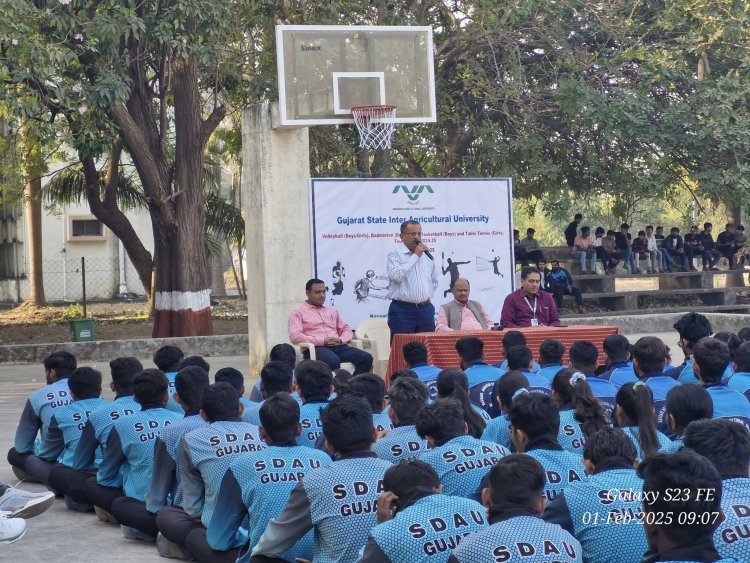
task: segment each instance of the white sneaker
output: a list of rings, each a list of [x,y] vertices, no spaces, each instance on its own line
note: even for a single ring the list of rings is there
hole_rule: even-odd
[[[9,544],[19,540],[22,538],[26,531],[27,525],[25,520],[21,518],[9,518],[10,513],[5,511],[0,511],[0,544]]]
[[[11,518],[30,518],[41,514],[51,507],[55,499],[55,494],[49,491],[38,493],[34,493],[8,486],[6,491],[0,498],[0,511],[8,512]]]

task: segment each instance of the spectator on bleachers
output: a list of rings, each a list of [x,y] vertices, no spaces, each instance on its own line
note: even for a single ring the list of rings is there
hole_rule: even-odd
[[[560,410],[560,431],[558,437],[559,443],[565,450],[580,453],[583,449],[586,437],[609,425],[605,418],[604,411],[599,402],[593,394],[587,382],[586,376],[572,368],[568,368],[559,372],[552,381],[552,397],[558,405]]]
[[[536,374],[550,380],[564,367],[563,363],[563,358],[565,351],[565,347],[561,341],[554,339],[546,339],[540,344],[539,351],[539,361],[540,367]]]
[[[560,310],[562,308],[564,295],[569,295],[573,296],[576,302],[579,312],[582,312],[582,305],[583,299],[580,290],[574,286],[573,278],[567,269],[561,267],[558,260],[551,260],[551,270],[544,274],[543,285],[544,291],[552,294],[556,305]]]
[[[668,392],[674,387],[680,385],[673,379],[665,375],[663,371],[667,360],[667,346],[657,337],[646,336],[639,339],[633,347],[633,368],[640,381],[648,386],[652,395],[654,414],[657,429],[664,434],[671,435],[665,412],[665,403]]]
[[[648,248],[648,242],[645,231],[642,230],[638,232],[638,236],[632,241],[632,250],[634,257],[637,273],[655,273],[652,264],[652,258]],[[641,260],[645,260],[646,264],[646,269],[644,270],[641,266]]]
[[[719,340],[709,337],[701,340],[695,345],[694,356],[695,363],[694,367],[695,373],[700,383],[708,392],[713,402],[713,418],[729,418],[741,423],[750,429],[750,399],[738,391],[725,387],[722,381],[722,376],[730,357],[728,346]]]
[[[700,258],[703,262],[703,254],[704,250],[701,237],[698,226],[694,225],[690,228],[690,232],[685,235],[684,240],[684,247],[687,255],[690,268],[691,271],[698,271],[694,264],[694,258]]]
[[[595,232],[593,245],[597,258],[601,261],[603,268],[604,274],[613,274],[616,267],[619,261],[614,253],[615,248],[614,243],[614,231],[611,231],[611,237],[605,235],[605,229],[602,227],[598,227]]]
[[[652,273],[660,272],[661,273],[664,271],[662,267],[662,252],[659,250],[656,239],[653,232],[653,226],[649,225],[646,229],[647,250],[651,261]]]
[[[702,386],[693,384],[679,385],[668,391],[666,402],[666,414],[669,427],[675,437],[672,442],[671,451],[678,451],[684,447],[684,435],[686,427],[693,421],[712,418],[713,412],[713,403],[709,394]]]
[[[360,563],[411,563],[426,560],[436,563],[447,563],[450,554],[446,549],[454,549],[466,535],[483,530],[487,527],[486,511],[482,505],[472,500],[441,494],[442,486],[435,470],[427,464],[418,460],[404,460],[386,471],[383,481],[384,492],[378,499],[378,525],[370,531],[368,541],[359,560]]]
[[[616,267],[625,257],[618,247],[617,244],[616,234],[614,230],[609,229],[606,234],[606,235],[602,240],[602,248],[608,253],[610,260],[609,262],[610,274],[614,274]]]
[[[585,481],[573,484],[556,497],[543,514],[544,521],[557,524],[570,533],[581,543],[586,561],[590,563],[605,563],[613,561],[639,561],[648,546],[642,522],[635,518],[619,518],[613,515],[638,514],[642,503],[637,495],[618,494],[622,491],[641,491],[642,479],[637,475],[634,465],[636,454],[634,446],[622,430],[615,428],[605,428],[588,437],[583,453],[584,463],[589,478]]]
[[[540,518],[545,509],[545,499],[542,493],[546,485],[545,469],[535,458],[522,454],[513,454],[502,459],[490,472],[487,481],[488,487],[482,491],[482,502],[486,506],[490,525],[487,529],[467,536],[454,551],[448,561],[452,563],[483,563],[491,561],[512,561],[517,559],[517,542],[523,538],[525,552],[532,554],[554,553],[554,560],[563,563],[581,563],[583,554],[580,543],[568,532],[556,525],[547,523]]]
[[[680,230],[678,227],[672,227],[669,235],[663,240],[662,250],[666,252],[671,258],[673,262],[679,261],[681,271],[696,270],[692,265],[692,261],[688,259],[683,239],[679,234]]]
[[[666,375],[682,383],[699,383],[693,371],[693,348],[699,340],[712,334],[713,330],[710,322],[705,316],[699,313],[688,313],[676,321],[673,327],[678,333],[679,337],[678,344],[682,350],[685,358],[682,364],[665,372]]]
[[[736,349],[733,365],[734,373],[727,383],[727,387],[742,393],[750,400],[750,342],[744,342]]]
[[[520,246],[524,249],[526,260],[535,263],[537,260],[544,259],[539,243],[534,237],[535,229],[531,228],[528,228],[526,237],[520,240]]]
[[[750,477],[748,477],[748,467],[750,463],[750,431],[740,424],[730,420],[721,419],[717,420],[704,420],[690,424],[685,433],[685,446],[711,461],[722,478],[721,505],[725,516],[712,536],[719,555],[728,558],[732,557],[739,561],[750,561],[750,534],[745,533],[747,529],[748,503],[750,496]]]
[[[641,562],[646,563],[661,561],[680,561],[727,562],[732,560],[722,559],[715,546],[712,537],[721,517],[721,499],[722,483],[720,475],[711,462],[704,457],[688,449],[669,455],[656,455],[640,464],[637,471],[643,481],[643,493],[648,495],[643,502],[643,524],[649,547]],[[691,494],[674,498],[666,491],[690,490]],[[675,515],[692,515],[689,519],[675,517],[668,519],[659,516],[668,514]],[[699,495],[691,493],[697,491],[713,491],[712,495]]]
[[[572,222],[568,224],[564,232],[565,237],[567,246],[571,248],[574,246],[574,242],[579,233],[579,227],[582,221],[583,217],[581,213],[576,213]]]
[[[426,346],[422,343],[417,341],[413,341],[405,344],[402,349],[403,356],[406,363],[417,375],[420,380],[427,385],[435,380],[441,369],[428,363],[428,356]]]
[[[745,234],[745,227],[742,225],[737,225],[735,232],[735,243],[734,247],[735,251],[735,262],[739,270],[740,269],[744,269],[748,254],[748,248],[747,237]]]
[[[608,335],[603,342],[603,349],[606,359],[606,371],[597,377],[610,382],[617,389],[627,382],[634,382],[638,380],[634,370],[631,359],[631,346],[629,340],[623,334]]]
[[[667,270],[671,272],[673,267],[675,268],[678,266],[674,266],[672,256],[664,248],[665,235],[664,235],[662,226],[657,226],[655,230],[654,237],[656,240],[657,248],[661,255],[662,263],[662,267]]]
[[[733,224],[729,223],[725,225],[725,230],[717,235],[716,242],[716,248],[723,258],[727,260],[728,268],[732,270],[735,266],[735,256],[736,252],[735,247],[735,228]]]
[[[529,383],[526,375],[517,371],[509,371],[495,381],[493,393],[502,413],[488,422],[481,437],[482,439],[497,443],[511,451],[516,448],[512,445],[510,424],[508,413],[514,399],[525,393],[529,393]]]
[[[589,226],[583,226],[581,229],[581,234],[575,238],[572,253],[574,257],[579,258],[580,262],[581,274],[587,274],[587,262],[590,266],[589,270],[591,274],[596,274],[596,254],[594,247]]]
[[[564,450],[558,441],[558,436],[560,429],[560,420],[559,407],[551,397],[537,393],[528,393],[520,396],[513,400],[509,413],[509,418],[511,425],[511,438],[517,452],[527,454],[538,460],[546,472],[548,480],[544,488],[544,495],[550,502],[565,488],[586,478],[584,467],[580,456]]]
[[[491,467],[510,452],[505,448],[495,443],[478,439],[468,435],[463,411],[459,403],[452,399],[440,399],[432,404],[422,407],[417,416],[416,429],[419,436],[427,440],[432,449],[420,455],[419,459],[433,467],[437,472],[446,494],[475,499],[479,497],[479,487],[480,483]]]
[[[704,229],[699,236],[703,250],[702,251],[702,257],[703,271],[717,271],[720,269],[715,266],[721,258],[721,253],[717,250],[712,233],[712,225],[709,221],[704,224]]]
[[[470,397],[470,390],[467,376],[461,369],[449,368],[440,372],[436,381],[437,399],[452,399],[458,402],[464,412],[464,420],[467,426],[467,434],[477,438],[481,436],[486,424],[491,418],[484,406],[494,411],[494,403],[485,403],[485,397],[490,393],[484,388],[493,388],[488,382],[483,382],[476,391],[479,400],[479,404],[473,402]]]
[[[617,424],[633,442],[636,449],[636,459],[641,460],[652,455],[658,451],[671,451],[671,440],[664,434],[657,430],[654,417],[653,395],[651,390],[642,380],[635,383],[626,383],[618,390],[616,398],[617,406],[615,411]]]
[[[589,341],[576,341],[571,346],[569,350],[569,363],[570,367],[584,374],[593,394],[600,402],[605,412],[605,418],[610,421],[615,405],[615,398],[616,390],[612,384],[605,380],[597,378],[594,374],[597,367],[599,353],[597,347]]]
[[[532,371],[534,361],[531,350],[525,346],[514,346],[508,352],[507,358],[509,371],[519,371],[527,377],[529,383],[529,387],[532,392],[540,392],[546,394],[550,394],[550,383],[548,379],[538,375]]]
[[[620,257],[624,262],[624,268],[629,269],[632,274],[637,273],[636,265],[632,247],[632,238],[628,231],[630,227],[627,223],[623,223],[619,232],[615,234],[615,245],[619,252]]]
[[[401,460],[418,455],[428,449],[427,441],[417,435],[415,423],[419,410],[429,401],[429,390],[419,379],[400,378],[390,386],[389,399],[390,404],[388,412],[394,428],[374,443],[373,450],[379,458],[395,463]]]
[[[488,365],[484,360],[484,342],[479,338],[472,336],[461,337],[454,345],[459,356],[459,364],[464,371],[468,380],[468,392],[473,404],[485,410],[491,417],[497,414],[496,406],[491,395],[491,388],[495,380],[503,374],[503,370],[495,366]]]
[[[522,267],[528,265],[528,259],[526,255],[526,251],[521,244],[520,235],[520,231],[514,228],[513,233],[514,255],[514,264],[516,265],[520,264]]]

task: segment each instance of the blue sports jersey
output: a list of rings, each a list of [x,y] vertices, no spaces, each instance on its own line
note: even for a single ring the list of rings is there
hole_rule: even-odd
[[[562,365],[556,364],[552,364],[538,368],[537,375],[546,379],[551,382],[557,374],[561,370],[567,367]]]
[[[668,425],[668,421],[666,413],[666,396],[671,389],[679,385],[679,383],[669,377],[659,374],[645,374],[641,379],[649,388],[652,392],[656,424],[658,430],[668,436],[672,436],[672,432]]]
[[[453,552],[451,560],[461,563],[478,563],[517,562],[523,561],[536,562],[582,563],[582,548],[579,542],[568,532],[557,525],[550,524],[524,510],[517,510],[518,515],[496,522],[484,530],[475,533],[465,538]]]
[[[644,456],[642,448],[639,442],[639,430],[638,426],[630,426],[621,428],[634,444],[636,451],[636,460],[642,460]],[[658,443],[659,441],[660,446],[656,453],[671,453],[674,447],[672,440],[662,433],[658,431],[656,432]]]
[[[176,390],[175,383],[176,376],[178,372],[176,371],[174,372],[166,372],[165,375],[168,380],[168,384],[169,398],[167,403],[166,408],[172,411],[180,414],[184,414],[184,410],[182,406],[174,400],[173,396]]]
[[[543,516],[546,521],[560,525],[575,536],[583,547],[583,560],[587,563],[605,563],[615,561],[639,563],[648,546],[640,515],[642,507],[642,481],[633,468],[620,467],[596,472],[585,481],[573,484],[565,489],[547,508]]]
[[[57,461],[64,466],[71,467],[82,433],[91,413],[97,408],[108,402],[100,397],[78,400],[55,410],[46,433],[43,437],[37,455],[41,458],[52,462]],[[99,451],[93,464],[85,469],[95,469],[101,461],[101,451]]]
[[[182,506],[182,484],[181,459],[179,455],[179,446],[182,439],[185,435],[195,429],[207,426],[207,422],[198,414],[188,415],[160,431],[155,444],[154,455],[154,470],[150,485],[144,500],[148,511],[154,513],[170,503],[175,506]]]
[[[551,384],[549,380],[545,378],[527,370],[520,370],[527,379],[529,383],[529,392],[538,392],[547,395],[551,395]]]
[[[506,358],[501,362],[492,364],[494,368],[496,367],[504,372],[508,372],[508,362]],[[537,373],[541,368],[538,362],[534,361],[532,369],[532,372]]]
[[[549,503],[564,489],[575,483],[579,483],[586,480],[585,470],[581,456],[565,450],[539,449],[534,449],[523,452],[538,460],[545,471],[546,479],[544,494]]]
[[[560,412],[560,430],[558,436],[558,442],[564,450],[576,453],[582,455],[585,444],[585,436],[578,421],[574,417],[575,412],[574,409],[562,409]]]
[[[258,403],[256,403],[242,396],[240,396],[239,400],[241,405],[242,404],[244,409],[247,409],[252,407]]]
[[[592,393],[599,401],[604,411],[605,420],[610,420],[615,408],[615,398],[617,391],[613,385],[609,382],[587,374],[586,377],[586,381],[591,389]]]
[[[723,479],[721,499],[721,505],[724,513],[725,519],[716,530],[713,537],[716,548],[722,557],[733,557],[740,561],[750,561],[750,478],[746,477]]]
[[[369,539],[360,561],[364,563],[387,560],[393,563],[411,563],[422,561],[433,563],[446,563],[452,550],[456,548],[464,537],[487,528],[486,510],[481,504],[468,499],[440,494],[431,494],[418,500],[406,508],[397,512],[392,519],[376,526],[371,530]]]
[[[428,441],[418,436],[415,425],[404,425],[395,427],[373,445],[372,450],[379,458],[395,463],[404,459],[418,456],[429,449]]]
[[[480,361],[469,364],[464,370],[468,378],[469,394],[472,403],[480,407],[486,411],[493,417],[499,414],[499,405],[496,405],[496,399],[493,393],[494,384],[497,379],[504,374],[504,371]]]
[[[750,372],[737,372],[727,381],[727,387],[744,394],[750,400]]]
[[[208,527],[215,507],[220,485],[225,473],[232,461],[241,455],[261,450],[264,446],[258,434],[258,427],[238,419],[217,421],[187,433],[181,441],[180,449],[183,496],[183,509],[191,517],[200,517],[204,526]]]
[[[373,424],[376,431],[380,432],[385,430],[389,430],[393,428],[393,424],[387,412],[387,410],[383,410],[383,412],[377,413],[373,413]]]
[[[493,442],[498,444],[509,450],[513,450],[511,438],[511,425],[507,414],[502,414],[488,422],[481,437],[482,440]]]
[[[632,365],[622,365],[624,366],[614,367],[598,377],[610,382],[615,388],[617,391],[623,385],[627,383],[634,383],[638,381],[638,378]]]
[[[432,382],[436,379],[441,370],[442,372],[441,368],[428,364],[420,364],[409,367],[416,373],[419,380],[426,384]]]
[[[391,464],[374,456],[371,452],[355,452],[344,456],[328,465],[310,471],[291,493],[288,503],[278,518],[271,520],[252,554],[278,557],[298,541],[310,528],[314,528],[313,555],[312,560],[318,563],[349,563],[355,561],[361,548],[365,545],[369,532],[377,523],[377,498],[383,491],[383,476]]]
[[[668,373],[669,377],[674,377],[675,373],[678,373],[677,378],[680,384],[699,384],[700,382],[694,372],[693,365],[694,360],[691,355],[682,365]],[[722,376],[722,382],[732,378],[733,372],[731,361],[726,368]]]
[[[220,510],[215,511],[207,530],[207,541],[214,550],[226,550],[248,543],[248,549],[243,551],[237,562],[243,563],[250,561],[250,550],[257,544],[269,521],[279,516],[286,505],[293,489],[313,469],[326,466],[332,462],[330,456],[318,450],[302,446],[290,445],[285,446],[273,445],[262,451],[241,455],[233,459],[223,479],[217,501]],[[296,558],[313,559],[313,534],[311,530],[281,556],[289,562]],[[247,516],[248,537],[243,533],[239,533],[240,527]]]
[[[135,401],[132,395],[116,397],[113,402],[104,404],[89,414],[89,419],[84,428],[70,466],[74,469],[80,471],[85,470],[93,466],[97,450],[100,449],[102,459],[106,450],[106,444],[114,422],[124,417],[140,411],[140,404]]]
[[[119,419],[114,423],[109,436],[105,453],[97,475],[97,481],[101,486],[122,487],[126,496],[143,501],[150,483],[153,470],[154,454],[154,444],[160,431],[183,418],[184,416],[163,407],[145,409]]]
[[[44,436],[55,409],[72,403],[73,399],[70,392],[67,378],[63,378],[30,394],[21,416],[15,435],[14,446],[19,453],[31,453],[37,451],[39,443],[35,443],[38,433]]]
[[[711,397],[713,404],[713,419],[720,418],[725,418],[742,424],[750,431],[750,400],[744,395],[736,390],[725,387],[721,384],[714,385],[704,386]]]
[[[302,432],[296,442],[300,445],[307,446],[314,448],[318,440],[322,434],[322,424],[320,416],[320,411],[328,405],[328,401],[324,402],[312,402],[304,403],[300,408],[300,422],[302,426]]]
[[[261,425],[259,413],[261,407],[265,400],[259,402],[252,402],[250,406],[245,408],[241,416],[242,420],[249,423],[259,426]]]
[[[488,412],[480,407],[476,405],[472,404],[472,408],[476,413],[480,415],[485,422],[489,422],[492,418]]]
[[[510,453],[506,448],[496,443],[477,439],[467,435],[462,435],[449,440],[441,446],[435,447],[417,458],[432,466],[438,474],[445,494],[460,496],[477,500],[479,495],[479,485],[484,477],[499,460]]]

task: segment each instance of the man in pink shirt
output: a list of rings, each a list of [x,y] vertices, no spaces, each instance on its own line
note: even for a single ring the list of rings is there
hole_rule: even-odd
[[[307,300],[292,311],[288,324],[290,341],[294,344],[305,342],[312,343],[315,347],[317,360],[324,362],[333,370],[339,368],[341,361],[354,363],[355,369],[354,374],[365,373],[371,371],[373,359],[369,353],[348,345],[353,336],[351,329],[341,318],[336,308],[324,306],[327,290],[324,281],[317,279],[310,279],[306,285]]]
[[[493,322],[480,302],[469,300],[470,290],[469,281],[463,278],[458,278],[453,284],[451,290],[454,300],[441,306],[438,317],[436,331],[473,330],[483,330],[492,328]]]

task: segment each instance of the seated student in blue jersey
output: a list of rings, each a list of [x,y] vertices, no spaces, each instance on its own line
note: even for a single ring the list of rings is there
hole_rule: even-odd
[[[672,451],[672,442],[670,438],[657,430],[654,418],[654,404],[652,390],[642,381],[624,384],[617,393],[616,400],[615,420],[617,424],[633,442],[636,449],[636,459],[641,460],[658,452],[667,452]]]
[[[605,412],[605,417],[609,421],[614,409],[615,403],[614,398],[617,391],[610,382],[599,378],[594,375],[598,364],[599,351],[595,345],[588,341],[576,341],[571,346],[569,350],[569,366],[585,375],[590,388],[593,394],[602,405]]]
[[[547,394],[551,394],[550,381],[543,377],[538,375],[532,371],[533,361],[532,351],[527,346],[515,346],[509,349],[506,357],[508,370],[514,370],[519,371],[525,374],[529,383],[529,389],[533,392],[539,392]]]
[[[544,522],[540,517],[545,510],[546,500],[543,492],[546,482],[544,469],[537,459],[523,454],[511,454],[498,462],[489,473],[486,487],[482,492],[482,502],[487,508],[490,526],[484,530],[467,535],[448,560],[452,563],[496,563],[500,561],[554,561],[562,563],[582,563],[582,545],[567,531],[557,525]]]
[[[509,371],[496,380],[493,392],[501,410],[501,414],[488,422],[480,439],[493,442],[501,445],[510,451],[514,451],[515,447],[512,443],[510,422],[508,417],[508,413],[514,400],[521,395],[529,392],[529,384],[526,375],[518,371]]]
[[[217,371],[214,377],[214,383],[225,382],[231,384],[239,393],[240,402],[242,403],[245,410],[254,405],[254,402],[244,397],[245,390],[243,374],[235,368],[231,367],[226,367]]]
[[[618,390],[624,383],[637,381],[638,377],[635,373],[631,359],[631,344],[625,336],[618,334],[606,336],[602,348],[605,354],[606,360],[606,370],[598,377],[610,382]]]
[[[547,476],[544,494],[548,501],[552,501],[563,489],[574,483],[584,481],[586,477],[581,457],[571,452],[563,450],[557,439],[560,426],[559,408],[551,397],[538,393],[522,394],[513,401],[508,415],[512,428],[511,438],[517,452],[526,453],[540,462]]]
[[[263,449],[258,427],[240,419],[242,406],[236,389],[227,383],[214,383],[204,390],[201,402],[201,415],[209,424],[187,433],[180,442],[179,451],[183,498],[182,507],[170,506],[164,507],[157,515],[157,524],[160,532],[167,540],[178,545],[198,560],[235,561],[238,550],[213,555],[210,549],[206,552],[207,546],[205,539],[206,530],[217,507],[216,502],[221,482],[231,462],[242,454],[255,452]]]
[[[668,360],[668,349],[660,338],[649,336],[640,338],[633,346],[632,351],[634,369],[639,381],[645,383],[650,390],[653,398],[653,407],[657,430],[671,438],[672,436],[665,413],[665,403],[668,392],[680,384],[663,372],[664,367]]]
[[[642,519],[649,550],[641,558],[641,563],[654,563],[660,561],[682,562],[739,563],[741,559],[723,558],[716,548],[713,535],[723,517],[721,508],[722,482],[719,472],[708,459],[688,449],[671,454],[658,454],[642,462],[636,471],[643,480]],[[670,494],[679,490],[686,494]]]
[[[693,348],[697,343],[701,339],[709,336],[714,332],[710,322],[705,316],[698,313],[688,313],[680,318],[674,323],[673,328],[677,331],[679,336],[678,345],[684,353],[684,360],[682,364],[669,370],[665,371],[664,375],[668,376],[681,383],[690,383],[697,384],[698,380],[693,371]]]
[[[111,513],[122,526],[129,529],[127,537],[131,539],[156,539],[158,532],[156,514],[167,505],[182,506],[182,483],[178,447],[183,437],[189,432],[208,424],[200,415],[202,394],[209,384],[208,372],[197,366],[188,366],[179,370],[175,378],[175,391],[173,398],[185,412],[184,418],[161,430],[155,442],[153,472],[144,500],[127,497],[118,498],[112,504]],[[163,552],[163,541],[157,547]]]
[[[750,399],[738,391],[726,387],[722,382],[722,376],[729,357],[729,351],[727,345],[719,340],[710,337],[700,340],[694,347],[694,362],[693,369],[701,384],[710,395],[713,403],[713,418],[729,418],[750,428]]]
[[[176,412],[180,413],[180,406],[176,403],[172,397],[174,393],[174,383],[176,375],[180,368],[185,358],[184,354],[180,348],[172,345],[167,345],[160,348],[154,353],[153,362],[159,370],[163,372],[167,378],[169,383],[169,400],[167,404],[167,408]]]
[[[539,368],[536,374],[551,381],[558,372],[566,367],[563,364],[563,357],[565,353],[565,347],[562,342],[556,339],[546,339],[539,345]]]
[[[434,563],[444,563],[466,535],[483,530],[487,527],[486,509],[474,500],[441,494],[442,488],[438,475],[432,467],[420,460],[403,460],[386,471],[383,483],[385,490],[378,499],[378,525],[371,530],[369,538],[358,563],[412,563],[418,561]]]
[[[387,411],[385,409],[387,402],[385,398],[386,395],[385,384],[382,378],[372,373],[363,373],[353,377],[348,386],[348,392],[357,393],[363,396],[370,404],[373,414],[373,421],[376,431],[380,432],[394,428]]]
[[[462,370],[454,368],[451,368],[441,371],[436,381],[437,387],[437,399],[444,399],[449,398],[458,402],[463,412],[465,421],[468,429],[467,434],[474,437],[479,438],[484,430],[486,424],[490,419],[489,414],[483,409],[470,401],[468,386],[468,379],[466,375]]]
[[[419,380],[400,376],[391,386],[389,393],[389,405],[388,414],[394,427],[375,442],[372,449],[379,458],[395,463],[401,460],[416,456],[428,450],[427,440],[418,436],[415,425],[418,412],[429,401],[429,392],[426,386]]]
[[[100,514],[100,519],[107,520],[114,500],[123,496],[143,500],[148,489],[153,471],[154,455],[154,445],[160,431],[183,418],[183,414],[177,413],[166,408],[169,397],[168,380],[163,372],[157,369],[145,369],[133,378],[133,389],[135,400],[142,406],[139,411],[119,419],[115,421],[109,435],[103,458],[96,476],[86,481],[83,488],[87,501],[107,514]]]
[[[295,486],[285,507],[277,517],[270,520],[262,536],[252,551],[252,561],[257,561],[256,557],[279,558],[313,528],[314,532],[312,560],[347,563],[355,561],[361,548],[366,544],[369,532],[377,523],[377,498],[383,491],[383,478],[386,471],[393,464],[377,457],[371,450],[376,434],[372,421],[372,414],[367,400],[352,394],[335,398],[321,414],[327,449],[336,453],[334,462],[306,473],[303,480]]]
[[[485,410],[491,418],[499,413],[497,406],[493,404],[492,389],[495,380],[503,374],[504,370],[488,365],[484,360],[484,342],[479,338],[472,336],[461,337],[456,343],[455,347],[460,359],[459,363],[461,368],[465,372],[468,379],[468,389],[471,402]]]
[[[294,390],[293,377],[293,370],[287,363],[279,361],[269,361],[262,368],[260,374],[260,388],[263,399],[259,402],[255,403],[251,403],[251,406],[245,406],[242,415],[242,419],[256,425],[260,425],[259,412],[264,400],[278,393],[290,393]]]
[[[101,396],[102,376],[100,372],[88,367],[79,367],[69,376],[68,383],[73,403],[55,409],[46,431],[43,436],[37,455],[29,456],[26,460],[25,470],[36,480],[51,488],[50,479],[50,472],[58,463],[63,466],[70,467],[83,430],[91,412],[107,402]],[[88,469],[95,469],[102,457],[98,458]],[[62,494],[62,490],[55,493]]]
[[[608,426],[602,406],[592,393],[585,375],[571,368],[559,371],[552,381],[552,397],[560,409],[560,431],[558,435],[558,441],[565,450],[581,454],[585,443],[587,437]]]
[[[512,347],[521,345],[526,346],[526,337],[521,331],[509,330],[503,333],[502,341],[503,355],[506,356],[508,352]],[[507,358],[499,362],[492,364],[492,365],[504,371],[508,371],[508,365]],[[532,369],[533,372],[537,372],[541,367],[538,363],[534,362]]]
[[[684,434],[688,425],[694,421],[713,418],[713,403],[707,391],[701,385],[688,384],[686,385],[678,385],[668,392],[666,402],[666,414],[669,427],[674,437],[671,446],[668,450],[672,452],[681,450],[684,446]],[[666,447],[664,453],[668,453]]]
[[[402,349],[403,358],[410,369],[412,369],[423,383],[428,384],[436,379],[437,376],[441,369],[428,363],[428,357],[427,350],[424,344],[420,342],[413,341],[405,344]]]
[[[642,479],[637,475],[635,468],[636,452],[632,442],[620,429],[607,427],[589,436],[583,454],[586,471],[589,476],[586,481],[573,484],[557,496],[544,512],[543,517],[545,521],[559,525],[574,536],[582,545],[585,561],[589,563],[607,563],[613,561],[638,562],[647,548],[643,524],[638,518],[641,508]]]
[[[323,362],[311,360],[302,360],[295,370],[296,388],[302,402],[300,413],[300,422],[302,426],[302,432],[298,440],[299,444],[311,447],[315,447],[322,433],[322,421],[320,413],[328,404],[333,388],[332,382],[333,378],[332,372],[329,366]]]
[[[690,424],[685,433],[685,446],[711,461],[721,476],[722,481],[721,502],[724,518],[714,533],[713,540],[719,554],[724,557],[732,557],[740,561],[750,561],[750,537],[748,520],[750,520],[750,478],[747,473],[750,462],[750,431],[738,423],[725,419],[698,421]]]
[[[734,373],[727,383],[727,387],[742,393],[750,400],[750,342],[744,342],[738,346],[735,354],[733,364],[733,369]]]
[[[463,411],[459,403],[452,399],[439,399],[434,403],[423,407],[417,416],[416,429],[419,436],[425,438],[432,449],[420,455],[419,459],[429,464],[437,471],[445,493],[477,500],[480,483],[492,466],[503,457],[511,452],[496,443],[478,439],[468,435]]]
[[[25,461],[39,447],[36,441],[38,434],[44,435],[55,409],[66,405],[72,402],[68,382],[68,377],[77,367],[76,358],[71,354],[64,351],[59,351],[51,354],[45,358],[43,362],[46,385],[30,394],[25,405],[16,430],[14,445],[7,454],[7,459],[11,466],[15,475],[22,480],[29,480],[30,476],[25,472]]]
[[[294,372],[297,360],[297,353],[294,347],[287,343],[281,343],[273,346],[269,353],[269,361],[281,361],[288,365]],[[260,390],[261,380],[258,379],[252,389],[250,395],[250,402],[261,402],[264,398]],[[296,400],[298,399],[296,393],[292,393],[292,397]]]
[[[133,377],[144,369],[141,362],[133,357],[120,357],[110,361],[111,384],[110,389],[116,394],[113,402],[106,402],[91,412],[86,422],[69,465],[56,465],[50,470],[49,481],[53,489],[64,494],[67,507],[72,510],[86,512],[94,508],[88,503],[83,491],[84,483],[96,473],[96,457],[103,457],[110,431],[115,421],[140,410],[140,404],[136,402],[133,396]]]
[[[222,480],[216,504],[221,509],[214,513],[205,535],[191,534],[188,539],[188,547],[192,553],[202,553],[210,556],[212,562],[223,554],[215,552],[229,551],[235,555],[237,548],[241,548],[237,562],[244,563],[250,561],[250,552],[258,542],[270,520],[278,517],[286,505],[292,492],[312,470],[329,465],[332,459],[325,452],[296,444],[296,439],[302,430],[299,421],[299,405],[288,393],[275,394],[264,401],[259,413],[261,423],[260,436],[267,447],[262,451],[244,454],[233,459]],[[294,562],[296,558],[311,560],[313,556],[313,534],[311,530],[280,556],[285,560]],[[244,519],[248,519],[247,531],[242,526]],[[208,544],[201,546],[196,544],[204,539]]]

